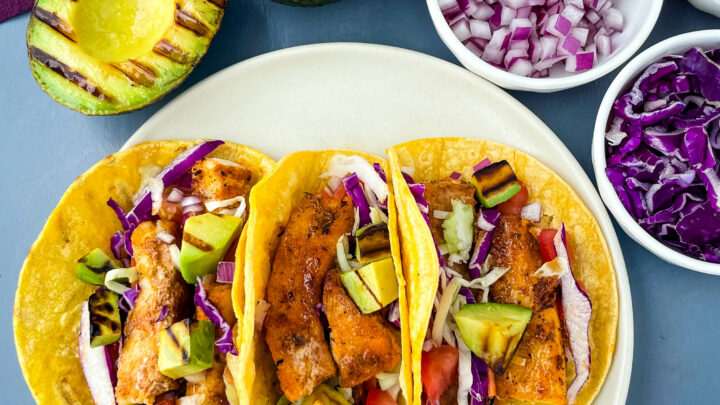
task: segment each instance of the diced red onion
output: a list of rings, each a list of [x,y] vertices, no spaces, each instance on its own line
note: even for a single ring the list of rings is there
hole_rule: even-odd
[[[489,158],[485,158],[474,166],[473,167],[473,171],[477,171],[482,169],[488,166],[492,163]]]
[[[526,219],[530,221],[536,222],[540,222],[542,215],[542,208],[541,203],[535,202],[526,205],[522,208],[521,212],[521,216]]]
[[[394,325],[399,328],[401,327],[400,318],[400,313],[398,301],[396,300],[389,305],[389,308],[387,317],[388,321]]]
[[[458,180],[462,178],[462,174],[458,172],[453,171],[450,176],[450,178],[455,179],[453,180]]]
[[[612,34],[622,31],[624,24],[622,13],[614,7],[612,0],[497,0],[439,0],[441,9],[453,31],[468,50],[490,64],[518,75],[540,78],[549,76],[551,67],[564,61],[565,71],[576,72],[590,69],[596,64],[598,56],[605,57],[613,53]],[[526,50],[525,56],[516,50]]]
[[[183,200],[184,196],[185,196],[183,192],[177,188],[173,188],[168,195],[166,199],[168,202],[173,203],[179,203]]]
[[[219,283],[232,283],[233,281],[235,270],[235,262],[222,261],[218,263],[216,281]]]
[[[166,231],[162,231],[157,234],[157,239],[161,241],[166,244],[170,244],[174,242],[175,238],[175,236],[171,234]]]
[[[187,196],[182,199],[181,205],[183,208],[194,205],[200,204],[202,203],[202,199],[198,196]]]
[[[576,376],[566,391],[569,404],[573,403],[582,387],[589,378],[591,362],[591,350],[589,340],[589,327],[592,311],[592,305],[589,297],[576,280],[570,264],[570,271],[560,277],[562,304],[565,321],[566,329],[568,335],[570,348],[575,365]],[[565,259],[570,263],[568,253],[565,227],[563,222],[555,237],[554,242],[557,256]]]
[[[184,207],[183,208],[183,213],[195,213],[204,211],[205,207],[201,204],[194,204],[196,205],[192,205]]]
[[[79,358],[88,387],[94,402],[98,405],[115,405],[114,385],[112,379],[114,372],[114,366],[107,346],[103,346],[94,348],[90,347],[90,315],[88,307],[88,302],[84,301],[81,305],[81,312],[80,329],[78,351]]]

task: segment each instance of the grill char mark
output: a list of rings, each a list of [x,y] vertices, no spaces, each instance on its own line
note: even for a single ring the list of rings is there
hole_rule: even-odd
[[[209,29],[193,15],[186,11],[181,9],[177,9],[174,16],[176,24],[189,30],[195,33],[196,35],[204,37],[209,33]]]
[[[156,43],[153,49],[154,52],[171,60],[178,63],[183,64],[187,64],[192,62],[193,58],[188,54],[166,40],[162,39]]]
[[[75,33],[70,24],[53,13],[40,7],[35,7],[33,11],[33,15],[40,21],[49,26],[70,40],[76,43],[77,39]]]
[[[99,89],[99,87],[82,74],[74,70],[69,66],[42,50],[34,46],[30,46],[28,49],[30,56],[37,61],[65,78],[90,94],[100,100],[111,102],[112,98]]]
[[[119,70],[132,81],[146,87],[151,87],[157,78],[156,74],[150,67],[146,66],[135,60],[131,60],[112,64],[112,66]]]

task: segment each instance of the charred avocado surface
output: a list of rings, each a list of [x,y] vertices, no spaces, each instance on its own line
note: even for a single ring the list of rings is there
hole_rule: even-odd
[[[141,0],[38,0],[33,10],[27,30],[27,43],[31,69],[36,80],[53,99],[70,108],[89,115],[103,115],[120,113],[140,108],[153,102],[182,82],[204,55],[221,22],[227,0],[160,0],[149,2]]]

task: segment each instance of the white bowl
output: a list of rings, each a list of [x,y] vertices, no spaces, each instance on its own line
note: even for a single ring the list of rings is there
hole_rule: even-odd
[[[579,86],[597,79],[607,74],[628,60],[640,47],[645,41],[654,27],[662,7],[663,0],[615,0],[615,7],[622,11],[625,21],[625,28],[623,32],[613,37],[614,52],[603,59],[591,69],[578,73],[564,72],[560,75],[543,78],[529,78],[510,73],[485,62],[464,46],[451,30],[443,15],[437,0],[427,0],[429,11],[435,27],[441,39],[456,57],[467,69],[499,86],[509,89],[544,93],[558,91]]]
[[[632,217],[626,210],[605,173],[606,166],[605,135],[612,106],[620,93],[626,91],[634,80],[646,67],[664,56],[672,54],[681,54],[687,49],[697,46],[707,49],[720,47],[720,30],[707,30],[688,33],[673,37],[657,44],[644,51],[628,63],[621,71],[610,85],[601,103],[594,128],[592,151],[592,158],[597,183],[602,199],[620,225],[629,236],[657,256],[672,264],[692,270],[709,274],[720,275],[720,264],[708,262],[690,257],[675,250],[665,245],[646,232]]]

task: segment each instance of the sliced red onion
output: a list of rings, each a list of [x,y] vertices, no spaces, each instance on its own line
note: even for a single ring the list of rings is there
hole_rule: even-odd
[[[177,188],[173,188],[166,198],[167,201],[171,203],[180,203],[184,197],[185,196],[183,192]]]
[[[232,283],[234,278],[235,268],[235,262],[222,261],[218,263],[216,281],[219,283]]]
[[[112,377],[114,373],[114,366],[107,346],[103,346],[94,348],[90,347],[90,315],[87,300],[81,304],[81,315],[78,354],[88,387],[94,402],[98,405],[115,405],[114,387]]]
[[[567,391],[567,397],[570,405],[574,402],[581,388],[589,378],[591,362],[591,350],[589,340],[589,327],[592,311],[592,305],[589,297],[576,280],[570,264],[570,271],[560,276],[562,303],[566,329],[569,338],[570,350],[575,364],[576,374]],[[563,222],[554,239],[554,243],[557,255],[570,263],[568,254],[566,232]]]
[[[521,216],[526,219],[530,221],[536,222],[540,222],[542,215],[542,208],[541,203],[535,202],[526,205],[522,208],[521,212]]]

